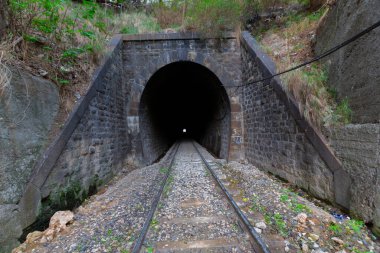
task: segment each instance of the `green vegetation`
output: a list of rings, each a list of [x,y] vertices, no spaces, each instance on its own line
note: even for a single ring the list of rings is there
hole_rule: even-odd
[[[342,230],[341,225],[337,223],[331,222],[328,227],[328,229],[334,233],[334,235],[339,236],[341,234]]]
[[[335,111],[335,117],[337,118],[336,120],[343,123],[343,124],[347,124],[351,123],[352,113],[352,111],[349,105],[349,103],[348,98],[345,98],[339,103],[338,104]]]
[[[280,201],[284,203],[287,203],[290,208],[295,212],[298,213],[305,212],[310,213],[312,212],[309,207],[306,206],[306,205],[299,202],[298,203],[297,195],[289,190],[287,190],[281,195],[280,196]]]
[[[159,221],[155,218],[154,217],[151,221],[150,225],[153,230],[158,230],[159,226]]]
[[[169,170],[168,168],[163,167],[161,168],[160,168],[159,172],[162,174],[167,174]]]
[[[197,30],[203,33],[208,34],[212,34],[217,35],[221,32],[237,28],[240,24],[240,18],[243,6],[240,1],[236,0],[194,0],[188,7],[186,23],[188,26],[197,28]]]
[[[361,232],[365,225],[363,221],[354,219],[350,219],[352,220],[348,220],[347,223],[348,226],[345,228],[352,231],[358,234]]]
[[[171,175],[170,175],[167,180],[163,190],[162,196],[165,198],[167,197],[170,191],[172,184],[174,180],[174,177]]]
[[[240,26],[241,15],[244,6],[243,1],[239,0],[194,0],[190,1],[186,0],[174,0],[170,1],[152,1],[151,5],[152,13],[157,20],[162,29],[168,28],[186,30],[195,30],[204,35],[211,36],[219,36],[222,32],[233,30]]]
[[[34,67],[45,70],[49,79],[53,81],[65,91],[72,92],[70,85],[75,85],[81,82],[86,82],[89,78],[89,70],[93,70],[98,63],[100,58],[104,55],[105,46],[110,38],[116,33],[134,33],[155,32],[161,29],[154,18],[149,16],[142,11],[126,12],[117,13],[112,9],[102,7],[94,0],[73,1],[69,0],[9,0],[11,27],[5,43],[0,48],[1,53],[5,52],[3,57],[10,61],[21,58],[25,65],[39,65]],[[38,60],[34,59],[37,55],[42,56]],[[14,45],[11,47],[5,47],[6,44]]]
[[[278,213],[275,213],[273,217],[274,223],[275,224],[278,231],[283,236],[287,236],[289,232],[288,231],[286,223],[282,215]]]
[[[313,63],[313,64],[281,76],[285,88],[297,101],[301,110],[306,118],[312,123],[320,129],[331,126],[350,123],[352,113],[347,99],[340,101],[337,100],[337,92],[327,86],[328,75],[327,66],[321,63]],[[255,28],[255,34],[263,45],[263,49],[272,56],[277,66],[279,72],[285,70],[311,59],[313,48],[312,50],[311,36],[315,34],[319,21],[326,12],[327,8],[321,8],[314,12],[307,11],[299,12],[291,12],[287,15],[281,16],[270,22],[264,22]],[[308,1],[296,1],[308,7],[311,3]],[[289,4],[289,1],[280,1],[275,4]],[[282,48],[273,47],[273,45],[281,45],[282,42]],[[272,3],[268,5],[272,6]]]
[[[259,201],[259,197],[258,196],[254,194],[255,195],[252,195],[251,201],[251,205],[250,209],[253,211],[257,211],[263,214],[267,213],[266,212],[266,207],[262,205]]]

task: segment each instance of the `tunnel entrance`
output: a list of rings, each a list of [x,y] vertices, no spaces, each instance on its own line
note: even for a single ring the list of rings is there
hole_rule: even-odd
[[[145,88],[140,101],[140,128],[144,160],[148,163],[152,162],[165,152],[176,140],[187,138],[194,139],[207,148],[218,157],[227,158],[230,132],[230,119],[231,115],[229,99],[225,90],[217,76],[204,66],[191,62],[177,62],[165,66],[156,72],[150,79]]]

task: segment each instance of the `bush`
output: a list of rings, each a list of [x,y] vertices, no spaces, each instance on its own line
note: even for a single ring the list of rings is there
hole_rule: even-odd
[[[70,0],[10,0],[11,19],[13,36],[22,38],[21,49],[22,58],[28,60],[39,54],[46,55],[46,60],[39,68],[45,69],[49,73],[48,77],[62,87],[68,88],[67,84],[76,83],[73,79],[77,76],[85,76],[88,69],[93,69],[92,65],[96,65],[103,54],[108,39],[116,33],[133,33],[157,31],[159,29],[156,20],[142,13],[140,14],[135,13],[127,14],[125,13],[117,14],[113,8],[109,9],[101,7],[95,0],[84,0],[77,3]],[[69,69],[83,70],[84,73],[78,73],[68,76]]]
[[[187,10],[186,23],[187,27],[191,29],[191,28],[196,29],[203,34],[212,35],[217,36],[226,31],[234,29],[240,25],[241,15],[243,9],[243,5],[242,1],[236,0],[195,0],[188,4]]]
[[[187,1],[179,0],[175,0],[177,1],[171,1],[166,3],[160,2],[162,1],[152,3],[152,13],[153,15],[157,20],[161,28],[173,28],[182,27],[184,23],[185,15],[186,13]]]

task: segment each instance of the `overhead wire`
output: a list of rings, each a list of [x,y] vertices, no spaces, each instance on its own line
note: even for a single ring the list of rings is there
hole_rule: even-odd
[[[362,37],[370,32],[380,26],[380,20],[371,26],[352,37],[336,46],[313,58],[312,59],[305,62],[296,66],[283,71],[264,78],[248,82],[244,84],[240,85],[232,85],[230,86],[226,85],[223,87],[230,88],[237,88],[246,86],[270,80],[273,78],[293,71],[308,65],[312,63],[320,60],[332,54],[342,48],[348,45]]]

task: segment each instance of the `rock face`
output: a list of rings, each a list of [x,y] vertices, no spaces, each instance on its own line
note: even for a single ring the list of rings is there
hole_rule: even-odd
[[[327,62],[329,67],[329,75],[328,82],[329,86],[335,88],[339,99],[343,99],[347,97],[353,113],[353,123],[360,123],[331,130],[330,142],[345,169],[352,179],[350,187],[350,212],[357,215],[366,221],[374,223],[374,231],[380,234],[380,169],[380,123],[380,71],[380,28],[376,28],[368,34],[330,56]],[[353,1],[349,0],[340,0],[338,1],[328,1],[334,3],[330,10],[321,22],[317,32],[316,54],[319,54],[348,39],[379,21],[380,13],[380,1],[374,0]]]
[[[29,181],[34,164],[43,151],[46,145],[47,137],[59,108],[59,95],[57,87],[52,83],[44,79],[24,73],[12,67],[12,80],[10,85],[0,97],[0,176],[0,224],[1,228],[0,237],[0,248],[6,244],[11,244],[9,236],[14,237],[17,233],[19,236],[22,230],[17,224],[15,217],[18,211],[17,205],[25,189],[25,185]]]
[[[330,56],[329,61],[329,75],[328,82],[330,87],[336,88],[339,99],[348,98],[350,106],[353,111],[353,123],[375,123],[380,122],[380,74],[379,70],[380,66],[380,29],[377,28],[360,39],[347,46]],[[317,41],[315,49],[317,54],[321,53],[344,41],[353,36],[377,22],[380,15],[380,1],[376,0],[355,1],[349,0],[341,0],[336,2],[323,20],[317,32]]]
[[[380,124],[355,124],[342,127],[331,129],[330,134],[330,142],[340,160],[343,164],[345,169],[350,175],[353,180],[350,189],[350,212],[356,216],[360,217],[366,222],[370,222],[374,224],[374,231],[380,235]]]

